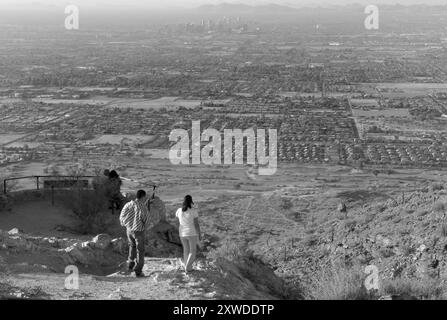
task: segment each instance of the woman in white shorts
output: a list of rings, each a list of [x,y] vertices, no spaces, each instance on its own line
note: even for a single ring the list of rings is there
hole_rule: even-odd
[[[193,271],[192,266],[196,258],[197,248],[198,242],[201,241],[201,235],[199,223],[198,218],[198,210],[194,207],[194,203],[190,195],[186,195],[181,209],[180,207],[176,212],[176,216],[179,220],[179,228],[180,238],[182,243],[183,249],[183,262],[186,273]]]

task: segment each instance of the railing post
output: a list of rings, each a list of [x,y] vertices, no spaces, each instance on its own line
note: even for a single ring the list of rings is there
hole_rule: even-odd
[[[36,176],[36,178],[37,190],[39,190],[39,176]]]
[[[5,195],[7,192],[7,181],[8,180],[4,179],[3,184],[3,191]]]

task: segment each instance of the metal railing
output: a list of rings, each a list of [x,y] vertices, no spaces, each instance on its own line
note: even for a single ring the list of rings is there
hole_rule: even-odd
[[[19,177],[7,178],[3,180],[3,194],[7,194],[8,190],[8,181],[15,181],[29,179],[35,179],[36,190],[40,190],[40,182],[45,180],[42,179],[52,178],[56,178],[60,180],[64,179],[69,180],[78,181],[82,179],[93,179],[97,177],[95,176],[86,176],[54,175],[36,175],[34,176],[27,176]],[[29,190],[31,189],[27,189],[25,190]]]

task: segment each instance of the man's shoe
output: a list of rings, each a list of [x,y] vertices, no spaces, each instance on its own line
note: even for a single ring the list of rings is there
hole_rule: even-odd
[[[142,278],[145,277],[144,273],[142,272],[135,272],[135,276],[138,278]]]

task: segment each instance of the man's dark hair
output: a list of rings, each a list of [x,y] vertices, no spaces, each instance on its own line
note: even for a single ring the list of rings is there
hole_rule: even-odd
[[[145,197],[146,196],[146,192],[143,190],[138,190],[137,193],[136,197],[137,199],[141,199]]]

